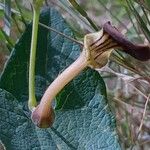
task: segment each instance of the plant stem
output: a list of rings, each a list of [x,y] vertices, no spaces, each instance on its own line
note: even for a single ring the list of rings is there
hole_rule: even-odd
[[[54,98],[63,88],[66,84],[67,84],[75,77],[85,68],[87,67],[88,63],[87,58],[86,60],[85,54],[86,53],[82,52],[78,59],[73,63],[58,76],[51,84],[47,89],[41,100],[40,104],[39,105],[40,111],[39,109],[39,114],[41,114],[41,116],[45,116],[43,115],[48,112],[51,106],[51,104]]]
[[[26,28],[27,26],[27,24],[25,19],[23,15],[23,13],[18,2],[18,0],[15,0],[16,5],[20,13],[21,20],[24,24]]]
[[[14,23],[16,26],[16,27],[20,34],[22,33],[22,32],[16,19],[16,16],[14,15],[12,15],[12,20],[13,18]]]
[[[90,18],[86,12],[76,1],[77,0],[69,0],[69,1],[74,8],[84,17],[85,17],[87,21],[88,21],[95,31],[98,31],[99,30],[97,26],[96,24],[95,26],[95,24]]]
[[[33,7],[33,19],[32,34],[31,44],[30,55],[29,73],[29,98],[28,105],[30,110],[32,110],[37,104],[35,96],[35,66],[36,52],[37,38],[38,30],[38,26],[40,11],[40,7],[37,7],[35,10]]]
[[[11,49],[14,47],[14,43],[10,37],[0,28],[0,32],[1,32],[6,41],[6,42]],[[10,49],[10,51],[11,51],[11,50]]]

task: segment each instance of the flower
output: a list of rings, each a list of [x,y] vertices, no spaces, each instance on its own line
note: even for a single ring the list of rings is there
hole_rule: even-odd
[[[137,59],[143,61],[150,59],[150,49],[149,45],[135,44],[131,42],[122,35],[116,28],[112,26],[110,22],[107,22],[99,32],[87,34],[84,38],[84,46],[83,50],[77,60],[73,63],[58,76],[51,84],[47,89],[44,94],[39,105],[33,110],[32,115],[31,117],[33,122],[39,127],[44,128],[51,127],[54,120],[54,114],[52,106],[52,102],[55,96],[61,91],[63,87],[67,84],[84,69],[88,66],[92,67],[93,68],[101,68],[106,65],[109,59],[111,52],[116,48],[118,48]]]
[[[106,22],[103,26],[102,30],[99,31],[99,32],[87,34],[84,39],[84,50],[86,54],[87,60],[89,61],[89,65],[93,68],[100,68],[106,65],[110,56],[111,52],[116,48],[117,48],[137,59],[143,61],[148,61],[146,60],[150,59],[150,49],[149,45],[137,44],[135,44],[131,42],[120,33],[116,27],[112,26],[110,22]]]

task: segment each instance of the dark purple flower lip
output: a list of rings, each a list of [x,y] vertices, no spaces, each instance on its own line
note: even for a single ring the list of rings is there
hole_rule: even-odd
[[[103,28],[104,32],[108,33],[111,37],[118,45],[122,50],[130,55],[135,58],[142,61],[146,61],[150,59],[150,49],[149,45],[140,44],[136,44],[131,42],[125,37],[120,33],[116,27],[112,26],[110,22],[106,22],[103,26]]]

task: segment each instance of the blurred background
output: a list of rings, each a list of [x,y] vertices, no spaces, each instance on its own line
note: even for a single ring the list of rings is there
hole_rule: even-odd
[[[110,107],[116,118],[117,129],[122,149],[146,150],[150,149],[150,61],[144,62],[140,62],[116,49],[111,56],[109,63],[99,71],[105,82],[107,87],[108,97]],[[88,33],[100,30],[102,25],[107,21],[111,21],[113,25],[115,25],[121,33],[125,35],[130,40],[136,43],[144,43],[149,45],[150,39],[150,0],[45,0],[44,5],[46,7],[53,7],[59,11],[68,23],[72,29],[77,40],[83,41],[84,35]],[[32,13],[31,0],[0,0],[0,72],[2,72],[5,63],[9,57],[13,47],[24,31],[26,27],[32,20]]]

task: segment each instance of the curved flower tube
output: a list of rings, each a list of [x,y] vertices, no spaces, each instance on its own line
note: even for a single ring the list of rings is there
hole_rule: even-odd
[[[83,50],[77,60],[73,63],[58,76],[51,84],[47,89],[42,98],[40,103],[33,111],[31,116],[32,120],[38,127],[45,128],[52,126],[54,119],[54,112],[52,106],[52,102],[54,98],[63,88],[68,83],[84,69],[88,66],[95,69],[96,68],[101,68],[106,65],[108,61],[112,51],[116,48],[120,49],[126,53],[139,60],[144,61],[150,59],[150,47],[147,45],[141,45],[132,43],[127,39],[114,27],[109,23],[111,22],[107,22],[99,32],[87,34],[84,38],[84,46]]]

